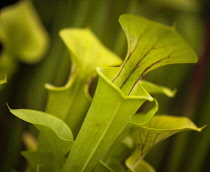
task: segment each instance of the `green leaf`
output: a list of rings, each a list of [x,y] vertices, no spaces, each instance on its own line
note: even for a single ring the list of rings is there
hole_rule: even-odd
[[[176,90],[172,90],[166,87],[154,84],[150,82],[144,80],[140,80],[139,83],[141,83],[141,84],[145,89],[146,90],[151,94],[164,94],[169,97],[174,97],[175,93],[176,95]]]
[[[126,34],[128,42],[128,51],[127,56],[123,64],[119,67],[114,67],[98,68],[99,78],[99,82],[91,105],[85,120],[64,166],[62,172],[75,171],[79,172],[86,171],[91,171],[97,163],[117,138],[126,126],[131,118],[142,104],[147,100],[152,101],[153,99],[143,87],[139,81],[144,75],[155,68],[169,64],[178,63],[193,63],[197,61],[197,57],[193,51],[182,39],[176,32],[174,28],[164,26],[137,16],[127,15],[121,15],[120,22]],[[139,120],[141,124],[147,121],[147,117],[143,119],[141,115],[142,120]],[[151,118],[155,113],[151,113]]]
[[[77,28],[79,29],[65,29],[60,32],[60,35],[65,44],[71,53],[72,55],[72,59],[76,66],[82,70],[87,75],[91,74],[92,73],[96,73],[96,67],[101,67],[108,66],[119,65],[123,62],[122,61],[119,57],[102,45],[101,43],[93,33],[88,29],[81,29]]]
[[[133,169],[134,170],[136,170],[144,157],[156,144],[172,135],[182,131],[189,130],[201,131],[203,127],[201,128],[196,127],[194,123],[192,121],[185,117],[177,117],[165,115],[157,115],[152,118],[149,122],[143,125],[139,124],[138,123],[138,116],[140,115],[136,115],[131,120],[129,124],[131,128],[130,132],[136,144],[136,149],[133,154],[128,160],[129,162],[129,167]]]
[[[121,151],[119,150],[114,150],[116,149],[120,149],[120,144],[122,148],[122,142],[124,143],[123,146],[126,142],[126,145],[129,145],[129,143],[133,142],[128,138],[130,130],[132,126],[130,123],[138,125],[142,125],[146,123],[153,118],[153,117],[158,110],[158,103],[156,99],[152,99],[154,100],[153,102],[149,102],[151,105],[150,110],[149,108],[148,112],[142,113],[138,113],[133,116],[132,117],[124,130],[120,135],[115,141],[115,142],[112,146],[107,153],[108,157],[113,154],[114,155],[119,153],[116,153]],[[121,154],[120,157],[122,157]],[[107,159],[106,156],[105,158]]]
[[[123,165],[123,163],[127,158],[130,154],[133,148],[133,141],[131,137],[130,139],[130,131],[132,127],[129,122],[129,124],[127,126],[114,143],[108,151],[103,159],[103,163],[104,161],[108,166],[117,171],[122,171],[120,172],[127,171]],[[133,116],[130,122],[135,123],[137,123],[138,125],[142,124],[141,125],[149,121],[154,115],[157,112],[158,108],[158,104],[155,98],[153,102],[151,102],[153,105],[147,113],[139,113]]]
[[[44,135],[47,142],[48,149],[46,151],[51,150],[53,154],[53,158],[55,158],[53,169],[54,167],[58,172],[62,168],[64,161],[64,157],[70,150],[73,144],[73,136],[71,131],[69,128],[63,121],[56,117],[46,113],[38,111],[33,110],[19,109],[16,110],[10,109],[10,112],[17,117],[27,122],[34,124],[34,125],[40,132],[40,133]]]
[[[99,75],[99,80],[97,88],[91,105],[87,115],[80,131],[65,164],[62,172],[73,171],[91,171],[94,167],[104,155],[109,148],[120,134],[126,126],[133,115],[143,103],[147,100],[152,101],[152,97],[147,93],[141,85],[138,86],[137,92],[136,96],[127,96],[117,87],[102,73],[103,69],[98,69]]]
[[[112,75],[108,76],[118,87],[125,91],[128,95],[132,93],[135,89],[137,84],[145,74],[161,66],[178,63],[193,63],[197,62],[197,57],[193,50],[187,45],[183,39],[179,36],[174,27],[165,26],[146,19],[142,17],[131,15],[122,15],[120,18],[120,22],[122,27],[125,32],[127,39],[128,45],[128,49],[127,56],[123,64],[118,68],[113,70]]]
[[[71,131],[69,128],[63,121],[56,117],[51,115],[44,112],[34,110],[20,109],[10,109],[10,112],[17,117],[27,122],[34,124],[35,126],[39,131],[44,133],[49,140],[50,144],[51,144],[52,148],[58,149],[58,152],[67,153],[70,149],[72,145],[73,140],[73,136]]]
[[[153,105],[147,113],[138,113],[133,116],[130,121],[132,123],[137,123],[138,125],[142,125],[146,123],[153,118],[153,117],[158,110],[158,104],[157,100],[154,99],[154,101],[150,103],[153,103]],[[128,125],[127,127],[129,128],[130,126]]]
[[[99,161],[99,162],[93,170],[93,172],[116,172],[108,166],[102,161]]]
[[[66,122],[68,126],[72,129],[74,136],[76,136],[81,126],[89,107],[91,102],[91,98],[88,92],[89,87],[89,83],[90,81],[86,79],[88,78],[81,77],[75,73],[71,75],[70,74],[71,78],[68,82],[64,87],[54,87],[51,85],[47,84],[46,87],[48,90],[48,97],[46,111],[47,112],[56,116]]]
[[[126,160],[126,165],[129,169],[130,171],[135,172],[156,172],[155,170],[150,164],[143,160],[139,162],[136,168],[134,169],[136,170],[132,169],[132,168],[131,164],[135,163],[132,161],[135,161],[135,157],[132,156]]]
[[[29,1],[22,1],[14,5],[5,8],[1,10],[0,25],[0,41],[3,45],[5,51],[13,57],[17,58],[22,61],[28,63],[34,63],[40,61],[44,54],[48,45],[48,39],[47,34],[38,18],[38,17],[32,5]]]
[[[103,46],[93,33],[88,29],[65,29],[60,31],[60,35],[71,54],[72,62],[72,67],[71,71],[70,78],[67,83],[64,87],[55,87],[51,85],[47,84],[46,87],[49,91],[49,95],[48,100],[47,107],[46,111],[62,119],[69,125],[73,132],[75,136],[76,136],[81,126],[83,121],[91,102],[91,98],[88,91],[91,80],[96,74],[96,67],[105,66],[113,66],[121,64],[122,60],[120,58]]]

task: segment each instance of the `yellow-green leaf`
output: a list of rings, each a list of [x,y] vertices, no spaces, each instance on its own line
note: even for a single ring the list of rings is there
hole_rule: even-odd
[[[0,16],[0,42],[3,44],[4,50],[14,58],[17,58],[22,61],[28,63],[34,63],[40,61],[46,51],[48,44],[48,39],[47,34],[39,19],[37,14],[31,3],[28,1],[22,1],[14,5],[9,6],[3,9],[2,10]]]
[[[142,17],[131,15],[122,15],[120,18],[120,22],[123,29],[126,35],[128,44],[128,49],[126,58],[123,64],[119,68],[115,69],[115,73],[111,76],[114,83],[128,94],[131,94],[135,89],[137,84],[142,78],[145,74],[161,66],[170,64],[183,63],[193,63],[197,62],[197,57],[195,53],[186,43],[176,31],[174,27],[165,26],[161,24],[151,21]]]
[[[185,117],[181,117],[164,115],[157,115],[152,118],[148,123],[142,125],[138,124],[138,120],[137,119],[139,115],[135,115],[131,120],[129,125],[131,126],[130,132],[136,144],[136,148],[134,152],[130,158],[128,159],[129,163],[129,168],[136,170],[144,157],[156,144],[172,135],[182,131],[189,130],[201,131],[204,128],[199,128],[189,119]],[[130,163],[133,162],[132,164]]]
[[[73,132],[75,136],[76,136],[81,126],[91,102],[91,98],[88,91],[91,80],[96,74],[96,67],[113,66],[119,65],[123,62],[119,57],[102,45],[102,44],[92,32],[88,29],[78,29],[80,28],[72,29],[68,28],[60,31],[60,35],[62,39],[67,47],[71,55],[72,63],[72,67],[69,79],[66,85],[62,87],[55,87],[51,85],[47,84],[46,87],[49,91],[49,95],[48,100],[47,107],[46,111],[64,120],[69,125]]]
[[[75,28],[73,29],[65,29],[60,32],[60,35],[65,44],[71,53],[72,55],[72,59],[76,66],[82,69],[79,69],[86,73],[84,74],[89,74],[95,72],[96,72],[96,67],[113,66],[119,65],[123,62],[122,61],[119,57],[102,45],[102,44],[92,32],[88,29],[83,29]]]
[[[42,133],[43,133],[48,141],[48,145],[53,152],[57,155],[64,155],[70,150],[73,143],[73,137],[72,133],[70,129],[63,121],[56,117],[51,115],[44,112],[32,110],[22,109],[10,109],[10,112],[17,117],[27,122],[34,124],[37,129]]]

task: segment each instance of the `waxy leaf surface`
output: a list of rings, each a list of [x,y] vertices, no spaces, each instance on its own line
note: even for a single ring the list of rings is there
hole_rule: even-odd
[[[64,155],[70,150],[73,143],[73,136],[71,131],[67,125],[61,120],[58,118],[46,113],[38,111],[33,110],[19,109],[16,110],[10,109],[10,112],[19,118],[27,122],[34,124],[37,129],[44,135],[48,141],[48,145],[55,155],[62,156]]]
[[[153,99],[139,82],[144,75],[155,68],[169,64],[180,63],[194,63],[197,61],[197,57],[193,51],[176,32],[174,28],[164,26],[140,17],[129,15],[122,15],[120,18],[121,25],[126,34],[128,43],[128,51],[127,56],[124,62],[120,67],[98,68],[99,78],[99,82],[91,105],[84,122],[65,164],[62,172],[74,171],[81,172],[86,171],[91,171],[103,156],[127,125],[131,118],[143,103],[147,100],[152,101]],[[139,120],[141,124],[147,122],[147,118],[143,118]],[[164,92],[160,88],[158,91]],[[151,118],[155,113],[151,113]],[[148,89],[152,88],[147,85]]]
[[[99,80],[95,94],[91,105],[87,115],[80,131],[73,146],[62,172],[73,171],[91,171],[99,161],[105,154],[109,148],[120,134],[126,126],[129,121],[133,115],[138,109],[146,100],[151,101],[153,100],[146,90],[140,85],[138,87],[138,91],[136,96],[127,96],[106,77],[103,73],[103,69],[98,69],[99,76]]]
[[[131,137],[130,136],[130,131],[132,127],[129,122],[125,129],[115,141],[114,143],[108,151],[103,159],[103,163],[104,161],[108,166],[117,171],[121,171],[123,172],[127,171],[127,170],[124,165],[123,166],[125,160],[130,154],[133,148],[133,141]],[[155,98],[153,102],[151,102],[153,105],[147,113],[139,113],[133,116],[131,120],[132,121],[134,121],[140,125],[144,124],[150,120],[158,110],[158,104]],[[145,166],[143,165],[147,163],[142,163],[137,167],[140,169],[146,168],[150,169],[146,164]]]
[[[138,116],[140,115],[135,115],[131,120],[129,124],[131,128],[130,131],[131,135],[133,138],[135,142],[136,146],[136,148],[132,156],[127,159],[127,166],[132,169],[137,171],[139,165],[144,157],[156,144],[172,135],[182,131],[189,130],[201,131],[202,129],[195,126],[195,125],[192,121],[185,117],[178,117],[163,115],[157,115],[152,118],[149,122],[143,125],[139,124],[138,123]]]
[[[85,74],[96,73],[96,67],[113,66],[119,65],[123,62],[122,61],[119,57],[105,47],[103,45],[92,32],[88,29],[65,29],[60,32],[60,35],[65,44],[69,50],[72,54],[72,58],[75,64],[79,68],[83,68],[81,69]]]
[[[72,63],[72,67],[69,79],[67,83],[64,87],[54,87],[48,84],[46,86],[49,91],[49,95],[47,107],[46,111],[64,120],[70,127],[75,135],[77,135],[83,121],[86,113],[90,105],[91,98],[88,92],[89,87],[91,80],[96,74],[96,67],[121,65],[122,61],[120,58],[103,46],[93,33],[88,29],[65,29],[60,32],[61,37],[68,49],[71,55]]]
[[[126,35],[128,44],[128,49],[127,56],[123,64],[119,68],[115,70],[115,75],[111,75],[114,83],[128,94],[131,94],[136,85],[143,76],[147,73],[161,66],[178,63],[193,63],[197,62],[197,57],[193,50],[189,47],[176,31],[174,27],[165,26],[138,16],[130,15],[122,15],[120,18],[120,23]]]
[[[151,94],[164,94],[169,97],[174,97],[175,93],[176,95],[176,90],[172,90],[166,87],[154,84],[150,82],[144,80],[140,80],[139,83],[141,83],[141,84],[145,89],[146,90]]]
[[[116,172],[108,166],[102,161],[100,161],[93,170],[93,172]]]

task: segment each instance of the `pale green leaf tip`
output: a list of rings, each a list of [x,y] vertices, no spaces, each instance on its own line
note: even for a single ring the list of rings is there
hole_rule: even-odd
[[[58,88],[53,85],[49,83],[45,83],[44,86],[45,88],[51,90],[51,89],[55,89]]]
[[[47,83],[43,86],[48,90],[55,91],[60,91],[65,90],[68,88],[65,86],[61,87],[57,87],[49,83]]]
[[[176,95],[177,89],[171,89],[167,87],[159,85],[154,84],[148,81],[142,80],[141,80],[138,82],[142,84],[142,85],[145,89],[146,90],[151,94],[164,94],[169,97],[174,97]]]
[[[194,121],[192,121],[186,117],[194,126],[190,127],[183,128],[183,130],[193,130],[199,132],[200,132],[208,125],[205,125],[201,127],[197,127],[193,122]]]
[[[188,118],[183,116],[179,116],[163,115],[156,115],[147,123],[142,125],[141,127],[146,129],[153,130],[160,130],[165,131],[170,130],[177,131],[192,130],[200,132],[207,126],[205,125],[201,127],[197,127],[193,122],[193,121]],[[164,126],[164,122],[162,126],[156,125],[161,121],[169,122],[169,125],[168,122],[166,126]],[[179,123],[176,122],[180,121],[179,122]],[[174,125],[175,124],[177,125]]]
[[[19,118],[24,121],[32,124],[35,125],[43,126],[48,128],[54,132],[60,139],[67,141],[73,141],[73,135],[71,130],[65,122],[59,118],[50,114],[43,112],[35,110],[21,109],[11,109],[8,104],[9,103],[6,103],[9,110],[13,115]],[[62,122],[63,128],[64,126],[67,132],[68,129],[68,133],[65,133],[65,135],[55,128],[45,123],[45,121],[41,122],[36,121],[36,119],[34,122],[34,118],[29,118],[31,119],[27,118],[26,120],[24,116],[19,114],[19,113],[21,110],[34,112],[39,113],[41,113],[45,115],[45,117],[47,116],[54,120],[61,122]]]
[[[196,129],[198,130],[196,131],[200,132],[205,128],[208,126],[206,125],[203,126]]]
[[[191,130],[199,132],[200,132],[208,125],[201,126],[203,127],[197,127],[195,124],[195,127],[187,127],[182,129],[185,130]]]
[[[175,96],[177,92],[177,89],[171,89],[173,90],[168,89],[166,91],[165,89],[165,94],[169,97],[171,98]]]
[[[171,89],[171,94],[169,94],[169,97],[174,97],[176,95],[177,91],[177,89],[173,89],[172,91]]]
[[[8,102],[6,102],[6,104],[10,112],[14,109],[12,109],[10,108]]]
[[[0,84],[4,84],[7,83],[7,76],[5,75],[4,79],[0,80]]]

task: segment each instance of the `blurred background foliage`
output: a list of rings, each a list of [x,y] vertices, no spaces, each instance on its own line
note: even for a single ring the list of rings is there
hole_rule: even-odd
[[[19,2],[16,0],[1,0],[0,23],[0,76],[2,79],[6,73],[8,76],[8,84],[1,85],[0,92],[0,171],[7,172],[12,170],[23,171],[25,163],[19,152],[25,148],[21,137],[23,132],[29,130],[29,126],[9,114],[5,101],[13,108],[27,108],[40,110],[44,110],[46,99],[46,90],[43,84],[50,83],[60,87],[65,84],[69,74],[71,64],[66,49],[58,35],[60,29],[68,27],[87,27],[91,29],[107,47],[124,59],[127,49],[126,38],[118,22],[119,16],[124,13],[135,14],[169,25],[174,25],[178,31],[195,50],[200,58],[198,64],[174,65],[160,68],[148,74],[145,78],[158,84],[164,85],[173,88],[177,88],[177,95],[172,100],[163,96],[156,96],[160,103],[159,113],[175,115],[184,115],[192,119],[199,127],[205,124],[210,125],[210,81],[208,76],[210,75],[210,62],[209,58],[210,42],[210,1],[206,0],[97,0],[32,0],[33,9],[37,20],[40,26],[45,28],[37,35],[44,34],[46,44],[45,50],[35,60],[30,60],[30,55],[20,56],[16,54],[6,53],[7,57],[5,57],[5,52],[9,52],[6,44],[1,36],[1,29],[4,9]],[[210,128],[206,127],[201,133],[189,132],[175,136],[160,144],[146,157],[146,160],[152,164],[157,171],[166,172],[205,172],[210,170]],[[12,32],[18,35],[18,31],[19,23],[14,23]],[[28,36],[26,35],[22,40],[24,42]],[[27,23],[27,19],[23,19],[23,23]],[[31,34],[35,34],[32,30]]]

